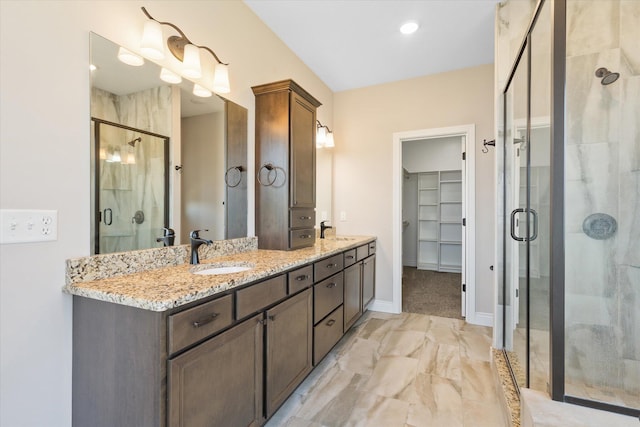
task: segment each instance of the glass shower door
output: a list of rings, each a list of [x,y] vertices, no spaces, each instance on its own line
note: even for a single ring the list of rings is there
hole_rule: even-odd
[[[103,121],[94,120],[95,154],[95,231],[94,250],[96,254],[128,251],[161,246],[155,239],[160,236],[168,220],[168,138],[153,135],[143,131]]]

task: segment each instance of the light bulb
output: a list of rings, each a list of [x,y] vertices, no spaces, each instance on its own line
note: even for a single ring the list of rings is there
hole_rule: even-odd
[[[149,20],[145,23],[143,35],[140,47],[140,51],[146,56],[152,59],[159,60],[164,59],[164,53],[162,29],[160,23],[153,20]]]
[[[120,61],[128,65],[135,66],[140,66],[144,64],[144,59],[141,57],[128,50],[123,47],[119,47],[118,54],[117,56]]]
[[[334,147],[335,145],[333,136],[333,132],[328,132],[326,138],[325,147]]]
[[[213,90],[218,93],[230,93],[230,87],[228,70],[228,66],[220,63],[215,66],[213,86]]]
[[[316,146],[319,148],[324,147],[326,143],[327,136],[326,129],[325,127],[320,127],[317,129],[316,140]]]
[[[168,83],[173,84],[178,84],[182,82],[182,77],[177,74],[165,68],[162,68],[161,71],[160,75],[160,79]]]
[[[415,33],[418,30],[419,26],[416,22],[407,22],[400,27],[400,32],[403,34],[407,35]]]
[[[200,97],[208,97],[212,96],[212,92],[198,84],[194,84],[193,94]]]
[[[202,74],[200,62],[200,53],[199,48],[192,44],[188,44],[184,46],[183,69],[182,74],[189,78],[198,79],[202,77]]]

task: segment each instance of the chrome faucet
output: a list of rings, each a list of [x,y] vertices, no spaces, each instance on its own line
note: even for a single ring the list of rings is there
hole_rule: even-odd
[[[156,242],[163,242],[163,243],[165,247],[174,245],[175,237],[175,232],[173,229],[169,228],[163,228],[163,236],[156,239]]]
[[[198,248],[203,244],[211,245],[214,241],[206,239],[200,237],[199,234],[202,231],[209,231],[206,229],[204,230],[195,230],[191,231],[190,235],[191,249],[191,255],[190,264],[199,264]]]
[[[321,221],[320,226],[321,231],[320,234],[320,238],[323,239],[325,238],[325,230],[330,229],[333,227],[331,226],[327,226],[324,224],[328,221]]]

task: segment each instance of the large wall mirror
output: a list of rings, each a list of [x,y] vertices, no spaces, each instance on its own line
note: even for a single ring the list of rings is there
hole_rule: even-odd
[[[91,32],[91,178],[92,254],[128,251],[163,246],[164,242],[157,239],[163,236],[165,227],[177,230],[175,243],[187,243],[189,230],[209,229],[203,236],[216,240],[247,236],[247,112],[245,108],[215,95],[204,97],[193,94],[194,83],[183,79],[182,83],[170,84],[160,79],[161,67],[145,58],[143,65],[128,65],[118,59],[120,46]]]

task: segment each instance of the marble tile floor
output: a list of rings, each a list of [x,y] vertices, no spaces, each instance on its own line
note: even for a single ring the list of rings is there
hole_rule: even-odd
[[[342,339],[267,423],[267,427],[330,427],[334,426],[407,427],[435,426],[450,427],[497,427],[506,425],[490,365],[491,328],[466,324],[463,320],[408,313],[396,315],[369,311]]]

